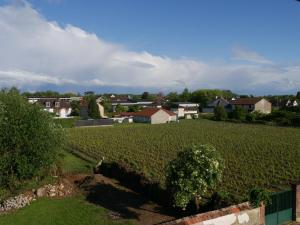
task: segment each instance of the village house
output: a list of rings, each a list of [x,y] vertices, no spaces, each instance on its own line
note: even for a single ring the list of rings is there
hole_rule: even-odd
[[[235,108],[235,107],[239,106],[243,108],[248,112],[258,112],[262,113],[267,114],[271,113],[272,109],[272,104],[267,100],[263,98],[237,98],[237,99],[229,101],[233,111]]]
[[[120,113],[120,115],[118,116],[125,118],[132,118],[134,122],[141,123],[145,123],[158,124],[165,123],[176,122],[177,120],[177,115],[174,113],[165,109],[159,108],[147,108],[143,110],[138,112],[126,112]]]
[[[226,111],[230,111],[230,105],[228,101],[222,97],[218,98],[216,98],[216,99],[208,103],[207,106],[202,108],[202,112],[205,113],[213,113],[215,108],[218,107],[223,107]]]
[[[34,104],[38,104],[46,111],[50,113],[52,113],[56,116],[60,118],[65,118],[70,116],[72,110],[70,105],[71,99],[68,97],[29,97],[28,100],[28,102]]]
[[[173,102],[172,104],[171,102],[171,107],[170,111],[171,111],[177,115],[179,119],[180,118],[184,118],[189,119],[196,118],[198,117],[199,109],[199,105],[198,103],[184,102]]]

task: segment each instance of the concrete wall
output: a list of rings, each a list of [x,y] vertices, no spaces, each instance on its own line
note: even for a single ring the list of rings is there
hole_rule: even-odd
[[[164,111],[162,110],[157,111],[155,114],[154,113],[151,117],[151,124],[156,124],[165,123],[169,122],[170,118],[170,115]]]
[[[259,111],[259,112],[267,114],[271,113],[272,109],[272,104],[268,101],[264,99],[262,99],[262,100],[256,103],[255,105],[255,109],[253,110],[258,111]]]
[[[248,203],[243,203],[238,205],[218,210],[187,217],[177,220],[161,224],[164,225],[264,225],[264,207],[252,209]]]
[[[143,123],[150,123],[151,121],[152,120],[148,117],[140,116],[134,116],[134,119],[133,117],[134,122]]]
[[[300,185],[293,185],[294,199],[294,213],[293,217],[295,217],[292,219],[298,222],[300,222]]]

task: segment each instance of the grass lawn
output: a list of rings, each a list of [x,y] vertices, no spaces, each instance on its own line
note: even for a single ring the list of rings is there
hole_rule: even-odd
[[[0,216],[0,225],[92,225],[128,225],[133,224],[129,221],[121,220],[113,221],[108,217],[106,209],[88,203],[84,201],[82,197],[76,196],[78,197],[72,197],[61,199],[40,199],[25,208],[21,209],[9,214]]]
[[[73,173],[88,173],[92,172],[92,169],[94,165],[86,161],[81,159],[70,153],[63,151],[59,156],[60,160],[59,162],[61,166],[63,174],[64,173],[68,173],[66,174]]]

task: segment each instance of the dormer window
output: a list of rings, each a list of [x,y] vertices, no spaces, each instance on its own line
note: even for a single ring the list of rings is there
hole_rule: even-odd
[[[58,107],[56,108],[60,107],[60,102],[55,102],[55,107]]]
[[[46,108],[50,108],[50,102],[46,102]]]

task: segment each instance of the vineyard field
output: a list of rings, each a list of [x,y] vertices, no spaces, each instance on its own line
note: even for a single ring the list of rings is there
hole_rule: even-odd
[[[217,188],[220,191],[225,191],[243,198],[251,187],[263,187],[272,190],[286,188],[290,183],[300,183],[300,129],[260,125],[239,124],[226,122],[218,122],[201,119],[198,120],[183,120],[179,123],[155,125],[143,124],[138,124],[118,125],[114,127],[73,128],[67,129],[68,141],[68,146],[69,150],[78,152],[90,158],[97,160],[104,156],[106,161],[118,161],[122,160],[131,163],[136,170],[144,172],[148,178],[160,181],[161,185],[164,186],[165,176],[165,168],[168,162],[173,159],[178,151],[192,144],[210,144],[216,147],[225,161],[225,169],[222,181]]]

